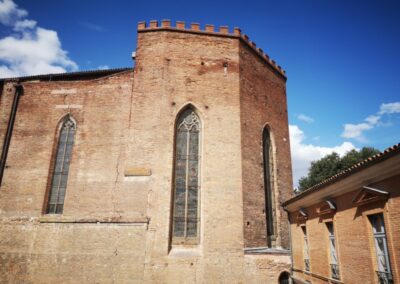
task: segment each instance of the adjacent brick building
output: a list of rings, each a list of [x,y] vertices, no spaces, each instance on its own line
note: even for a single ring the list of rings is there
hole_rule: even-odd
[[[371,283],[400,283],[400,143],[383,152],[364,161],[330,178],[287,201],[283,205],[289,212],[290,217],[293,260],[293,278],[296,283],[358,283],[362,284]]]
[[[197,23],[187,28],[182,21],[172,27],[170,21],[151,21],[149,25],[139,23],[135,68],[24,77],[1,80],[0,113],[0,139],[2,146],[0,202],[0,283],[276,283],[279,277],[283,282],[290,268],[289,244],[287,215],[279,204],[291,197],[292,185],[286,97],[286,77],[284,71],[238,29],[220,27],[217,32],[210,24],[202,31]]]

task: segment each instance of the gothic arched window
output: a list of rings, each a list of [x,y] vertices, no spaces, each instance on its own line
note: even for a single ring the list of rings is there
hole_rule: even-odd
[[[267,234],[267,238],[268,246],[272,246],[272,243],[275,239],[276,214],[275,209],[275,201],[273,184],[273,151],[272,149],[270,132],[266,126],[263,131],[263,154],[264,176],[264,184],[265,196],[266,212]]]
[[[174,179],[173,206],[173,224],[172,228],[173,232],[173,243],[178,244],[187,243],[191,241],[197,242],[199,234],[199,222],[200,218],[199,213],[199,175],[200,157],[199,153],[200,149],[199,145],[201,129],[200,119],[193,109],[189,107],[182,112],[177,119],[175,133],[175,156]]]
[[[76,126],[74,122],[68,114],[61,123],[61,127],[59,131],[58,142],[53,169],[51,185],[49,195],[46,212],[48,214],[62,214],[63,210],[66,189],[68,176],[69,168],[72,152],[74,141]]]

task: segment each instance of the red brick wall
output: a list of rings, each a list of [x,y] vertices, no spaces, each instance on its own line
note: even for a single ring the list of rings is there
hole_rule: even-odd
[[[130,215],[134,214],[132,207],[122,208],[115,204],[121,202],[114,194],[120,187],[121,174],[118,175],[123,144],[126,138],[126,129],[128,125],[132,78],[132,71],[105,78],[87,81],[65,82],[24,82],[24,94],[20,99],[5,171],[1,191],[0,205],[2,209],[2,214],[11,217],[34,217],[41,216],[46,192],[49,182],[49,173],[52,161],[53,150],[57,142],[55,138],[60,119],[69,112],[77,123],[77,128],[71,163],[63,216],[108,216],[113,215],[118,216],[118,210],[130,211]],[[1,104],[2,113],[7,113],[10,104]],[[64,107],[70,105],[70,109]]]
[[[292,177],[288,126],[288,121],[285,80],[274,71],[245,44],[240,43],[240,84],[242,160],[243,170],[242,176],[243,180],[244,227],[245,247],[267,247],[266,230],[265,195],[263,165],[263,150],[262,135],[264,127],[268,125],[270,129],[274,155],[274,183],[277,226],[277,240],[276,245],[288,248],[289,244],[288,233],[287,216],[280,204],[292,196]]]
[[[166,257],[168,247],[165,241],[169,231],[172,170],[174,121],[178,112],[189,102],[197,108],[203,127],[202,132],[201,209],[201,233],[200,248],[207,257],[198,261],[198,265],[208,272],[202,276],[205,282],[225,281],[242,277],[242,265],[232,260],[243,255],[243,242],[247,242],[248,236],[243,241],[243,215],[252,220],[259,217],[243,213],[243,195],[248,193],[243,190],[243,173],[248,170],[243,161],[242,150],[246,147],[251,148],[247,140],[241,140],[243,128],[242,110],[247,114],[259,111],[259,107],[253,104],[245,105],[242,101],[242,83],[240,77],[242,73],[255,84],[260,83],[247,70],[251,63],[259,66],[257,70],[265,73],[256,76],[262,77],[270,71],[269,78],[279,84],[285,85],[282,81],[257,59],[257,55],[248,50],[246,55],[242,55],[239,38],[235,38],[182,32],[146,31],[139,33],[135,75],[133,108],[130,149],[129,156],[134,165],[145,165],[152,168],[155,179],[149,182],[148,187],[154,190],[149,201],[149,213],[153,221],[149,227],[154,233],[154,241],[149,249],[149,255]],[[269,256],[259,256],[265,260],[278,265],[270,265],[267,273],[263,275],[269,279],[277,279],[283,267],[288,268],[288,256],[281,257]],[[287,121],[286,102],[284,98],[279,100],[283,114],[277,116],[280,120]],[[281,183],[291,184],[291,173],[282,168],[282,179],[289,178]],[[278,140],[288,136],[286,124],[278,135]],[[250,151],[259,157],[263,157],[260,145]],[[253,235],[251,240],[265,247],[265,242],[255,239],[261,236]],[[163,275],[160,271],[148,267],[151,275]],[[287,142],[280,157],[289,156]],[[232,269],[228,277],[225,270],[229,265]],[[261,142],[262,127],[257,130]],[[151,156],[143,156],[142,153],[155,153]],[[286,159],[289,164],[284,166],[290,170],[290,159]],[[150,262],[157,262],[161,259],[154,258]],[[243,60],[250,60],[241,67]],[[255,269],[253,277],[260,273]],[[263,181],[262,176],[258,176],[258,181]],[[173,264],[168,259],[170,270]],[[284,96],[283,88],[279,95]]]
[[[0,257],[4,265],[0,269],[0,278],[12,282],[131,282],[196,282],[201,283],[224,282],[275,282],[283,269],[289,270],[289,256],[268,254],[244,255],[243,246],[265,246],[264,196],[254,210],[248,211],[242,195],[263,194],[264,190],[252,192],[253,186],[262,184],[263,179],[259,164],[262,158],[261,139],[263,124],[270,122],[275,136],[278,200],[283,200],[286,193],[291,191],[291,183],[285,90],[284,82],[258,59],[256,53],[245,48],[238,36],[163,30],[139,30],[135,72],[125,72],[94,80],[24,82],[25,93],[20,102],[3,183],[0,193],[0,240]],[[202,122],[200,188],[201,227],[199,245],[182,247],[169,247],[173,169],[174,129],[177,115],[189,103],[195,107]],[[58,122],[69,111],[78,124],[70,168],[63,216],[51,216],[42,214],[51,175],[52,156],[55,145]],[[255,233],[243,235],[244,217],[264,224]],[[1,118],[6,122],[11,100],[12,92],[1,97]],[[151,174],[147,176],[131,176],[124,174],[135,168],[143,169]],[[271,115],[267,115],[253,101],[267,102]],[[253,125],[249,123],[252,112],[257,113],[257,120]],[[247,156],[257,163],[255,172],[254,165],[243,160]],[[250,91],[249,84],[255,84],[258,95]],[[286,215],[279,214],[283,225]],[[263,74],[255,74],[251,65]],[[281,225],[280,230],[286,234],[286,229]],[[256,172],[256,182],[251,180]],[[280,103],[276,110],[271,107]]]
[[[377,283],[375,249],[371,227],[368,215],[382,212],[384,216],[389,252],[394,283],[398,283],[399,279],[400,239],[399,229],[400,223],[400,193],[399,189],[400,181],[400,174],[370,186],[390,192],[390,199],[386,201],[378,201],[356,207],[352,202],[360,189],[356,189],[335,199],[337,206],[336,214],[320,217],[315,212],[323,203],[316,204],[306,208],[309,217],[306,223],[309,241],[311,269],[311,275],[297,271],[294,276],[310,280],[314,283],[326,283],[326,279],[330,278],[328,237],[328,233],[325,222],[333,220],[335,232],[341,277],[341,281],[345,283]],[[304,270],[303,261],[303,236],[300,225],[296,220],[297,212],[293,212],[291,216],[292,250],[293,256],[293,263],[295,270]]]
[[[14,84],[11,82],[9,82],[4,84],[1,94],[0,101],[0,110],[1,108],[0,117],[0,144],[1,148],[0,149],[2,149],[4,141],[5,136],[7,131],[8,123],[9,119],[15,92]]]

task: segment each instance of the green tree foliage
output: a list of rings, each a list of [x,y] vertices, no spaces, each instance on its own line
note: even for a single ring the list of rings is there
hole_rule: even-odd
[[[362,161],[380,152],[380,151],[374,148],[370,147],[363,147],[360,151],[354,150],[349,151],[341,158],[337,153],[333,152],[332,154],[327,155],[319,160],[312,162],[307,176],[300,178],[298,192],[301,192],[342,171],[352,166],[357,163]]]

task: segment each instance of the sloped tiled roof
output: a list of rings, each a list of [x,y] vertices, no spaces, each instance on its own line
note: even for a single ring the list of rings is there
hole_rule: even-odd
[[[338,181],[365,168],[366,168],[384,160],[388,159],[388,158],[400,153],[400,142],[386,149],[382,152],[368,158],[334,175],[311,187],[294,197],[286,201],[281,205],[285,206],[288,205],[299,199],[303,198],[303,197],[321,189],[328,185]]]
[[[93,79],[118,73],[134,69],[130,68],[114,68],[116,69],[93,70],[82,71],[74,72],[61,73],[51,74],[47,74],[27,76],[18,77],[4,78],[0,78],[0,82],[9,81],[21,81],[19,82],[35,80],[48,81],[76,80],[83,79]]]

